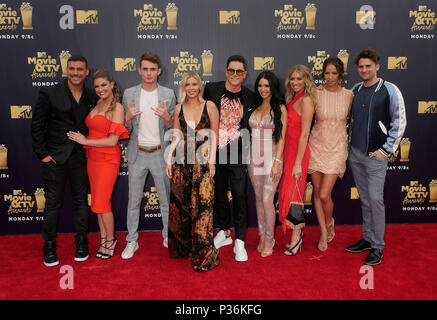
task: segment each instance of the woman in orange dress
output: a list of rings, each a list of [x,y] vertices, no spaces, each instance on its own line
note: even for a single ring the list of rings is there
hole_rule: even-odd
[[[105,70],[97,70],[93,77],[94,86],[97,94],[100,98],[96,105],[90,112],[85,120],[86,125],[89,129],[89,136],[86,138],[78,132],[72,132],[66,133],[71,140],[83,145],[87,152],[87,170],[90,182],[91,196],[91,210],[97,214],[101,237],[100,249],[96,255],[97,258],[108,259],[113,256],[117,241],[114,231],[114,218],[112,210],[111,201],[112,194],[115,182],[118,176],[121,158],[121,153],[118,141],[129,137],[129,134],[124,125],[124,109],[120,102],[120,91],[115,85],[109,72]]]
[[[341,86],[344,80],[344,66],[342,61],[336,57],[329,57],[324,62],[322,72],[322,76],[325,80],[325,84],[317,88],[316,93],[318,104],[315,118],[316,120],[309,139],[309,145],[311,154],[309,164],[308,172],[311,176],[313,186],[314,202],[314,206],[319,223],[321,232],[318,249],[325,252],[328,248],[328,242],[332,241],[335,234],[333,213],[334,205],[331,195],[334,185],[338,177],[342,178],[346,168],[346,161],[348,154],[346,122],[350,109],[353,97],[352,91],[346,89]]]
[[[307,172],[310,154],[308,146],[308,139],[316,104],[315,93],[316,89],[314,83],[310,70],[305,66],[301,65],[295,65],[289,72],[285,84],[286,89],[287,113],[287,124],[283,157],[283,172],[279,188],[279,216],[284,232],[288,226],[292,231],[291,241],[287,245],[287,249],[283,254],[293,256],[297,254],[299,249],[301,250],[303,241],[303,235],[302,228],[305,223],[294,224],[286,218],[289,212],[292,203],[299,204],[303,207],[303,200],[305,189]]]

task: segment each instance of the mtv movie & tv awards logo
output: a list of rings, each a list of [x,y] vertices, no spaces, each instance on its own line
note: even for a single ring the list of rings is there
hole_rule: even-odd
[[[32,86],[40,87],[45,86],[50,86],[54,85],[59,82],[53,80],[59,75],[66,78],[67,65],[68,59],[71,55],[68,50],[62,50],[59,56],[59,61],[48,53],[44,51],[38,52],[33,56],[27,57],[27,64],[33,65],[33,70],[31,74]]]
[[[413,19],[413,23],[411,27],[411,33],[410,37],[413,39],[435,39],[435,26],[437,22],[436,12],[428,7],[427,5],[419,5],[417,10],[409,10],[409,18]]]
[[[409,185],[405,185],[401,186],[401,191],[404,196],[402,204],[403,204],[403,211],[437,211],[437,205],[435,205],[437,202],[437,179],[433,179],[427,184],[423,184],[418,181],[410,181]]]
[[[313,32],[316,28],[316,21],[317,7],[309,2],[303,10],[294,6],[293,4],[284,4],[283,8],[274,10],[274,17],[279,19],[276,29],[277,33],[276,38],[279,39],[315,39],[317,35]]]
[[[315,84],[323,83],[323,80],[316,78],[322,78],[323,64],[325,60],[331,56],[328,52],[323,50],[318,50],[315,55],[308,56],[307,61],[309,64],[314,64],[310,71],[315,79]],[[348,51],[344,49],[340,49],[336,56],[343,61],[344,67],[345,75],[347,75],[347,69],[349,57]],[[347,83],[347,80],[344,81]]]
[[[397,171],[405,170],[409,170],[410,154],[411,146],[412,144],[409,138],[405,137],[401,141],[398,149],[388,157],[388,165],[387,170],[399,170]]]
[[[203,69],[202,76],[212,76],[213,55],[210,50],[204,50],[201,55],[200,59],[192,54],[188,51],[181,51],[178,56],[172,57],[170,59],[170,63],[176,65],[175,70],[173,74],[174,78],[178,78],[182,77],[185,72],[190,71],[195,71],[200,74],[201,67]],[[175,85],[179,84],[179,81],[175,81]]]
[[[13,8],[8,5],[4,3],[0,3],[0,31],[10,31],[15,32],[19,31],[19,27],[21,23],[21,30],[25,30],[28,31],[33,30],[33,24],[32,20],[33,14],[33,9],[32,5],[28,2],[23,2],[19,8]],[[0,33],[0,39],[11,40],[16,40],[20,39],[29,40],[34,40],[34,34],[16,33]]]
[[[164,10],[159,9],[150,4],[144,4],[142,8],[134,9],[133,15],[136,19],[136,27],[138,34],[138,39],[158,39],[156,40],[167,39],[172,40],[177,39],[177,34],[173,33],[163,33],[165,27],[165,23],[167,20],[167,25],[166,29],[172,32],[178,30],[177,24],[178,8],[175,3],[168,3]]]
[[[44,212],[45,206],[45,199],[44,190],[41,188],[37,188],[35,192],[33,197],[20,189],[12,190],[12,194],[5,194],[3,197],[4,202],[9,203],[8,214],[8,219],[10,222],[21,221],[30,221],[37,220],[41,220],[44,218],[41,216],[34,216],[30,215],[36,207],[36,212],[40,213]],[[21,214],[25,214],[24,216]]]

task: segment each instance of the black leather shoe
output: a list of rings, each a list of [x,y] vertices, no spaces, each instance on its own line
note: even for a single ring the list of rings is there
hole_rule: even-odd
[[[54,240],[52,241],[45,241],[43,248],[44,262],[44,264],[48,267],[52,267],[58,265],[59,263],[56,253],[56,241]]]
[[[75,237],[76,251],[74,260],[79,262],[87,260],[89,255],[88,246],[88,240],[86,236],[82,236],[76,235]]]
[[[361,239],[356,243],[350,246],[349,246],[345,249],[347,252],[356,253],[362,252],[368,250],[372,250],[370,242],[367,241],[363,239]]]
[[[379,249],[371,249],[371,251],[367,257],[365,261],[365,264],[370,266],[374,266],[379,265],[382,261],[383,255],[383,251]]]

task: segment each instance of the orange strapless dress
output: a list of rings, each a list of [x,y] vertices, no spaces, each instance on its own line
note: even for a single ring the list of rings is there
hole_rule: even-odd
[[[121,159],[121,152],[118,142],[115,146],[101,147],[84,146],[87,152],[87,170],[90,182],[91,196],[91,210],[95,213],[103,213],[112,212],[111,199],[114,185],[118,175]],[[129,133],[123,124],[115,123],[106,118],[104,115],[95,115],[92,119],[89,113],[85,120],[85,123],[89,129],[89,134],[88,139],[100,139],[108,137],[110,133],[119,136],[119,140],[129,138]]]

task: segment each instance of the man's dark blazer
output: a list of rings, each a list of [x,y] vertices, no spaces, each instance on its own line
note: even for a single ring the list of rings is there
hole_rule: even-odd
[[[66,133],[70,131],[78,131],[87,136],[88,130],[84,122],[87,115],[99,99],[94,91],[84,86],[83,95],[87,95],[86,104],[73,109],[73,107],[67,81],[65,80],[54,86],[40,89],[39,97],[33,110],[31,132],[33,149],[39,159],[41,160],[49,155],[59,164],[65,163],[75,148],[81,158],[85,159],[85,151],[82,146],[72,141],[68,138]]]

